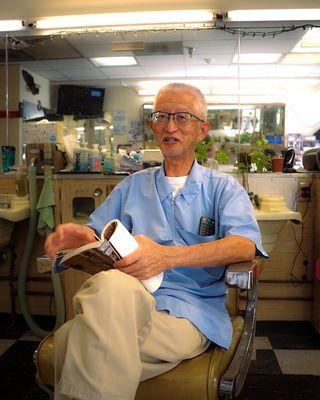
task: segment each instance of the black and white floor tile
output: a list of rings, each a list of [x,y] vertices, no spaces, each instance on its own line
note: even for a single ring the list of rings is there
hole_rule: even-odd
[[[255,346],[249,371],[244,387],[237,399],[241,400],[320,400],[320,336],[309,322],[262,321],[257,323]],[[9,315],[0,315],[0,399],[5,400],[48,400],[48,396],[35,384],[35,368],[32,360],[33,354],[40,340],[30,332],[23,319],[18,316],[15,321],[11,320]],[[42,328],[50,330],[54,322],[51,318],[39,318],[37,321]]]

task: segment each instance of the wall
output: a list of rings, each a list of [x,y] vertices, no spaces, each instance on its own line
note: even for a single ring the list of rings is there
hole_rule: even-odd
[[[125,144],[129,143],[129,135],[130,121],[140,121],[140,109],[143,102],[143,98],[136,93],[133,89],[124,87],[111,87],[106,89],[104,109],[105,109],[107,115],[107,119],[111,119],[112,122],[115,126],[116,120],[115,122],[114,118],[119,112],[123,112],[125,118],[124,123],[124,130],[121,130],[122,134],[115,134],[114,139],[115,149],[118,144]]]
[[[20,82],[20,101],[24,100],[37,105],[39,100],[42,107],[49,109],[51,108],[50,95],[50,82],[48,79],[44,78],[38,74],[31,71],[24,67],[21,67]],[[31,93],[26,84],[23,78],[22,74],[22,70],[26,70],[27,72],[31,74],[34,80],[35,84],[39,86],[39,93],[35,95]]]

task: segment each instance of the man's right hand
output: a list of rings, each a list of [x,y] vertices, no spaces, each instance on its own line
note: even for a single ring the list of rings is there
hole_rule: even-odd
[[[57,252],[63,250],[72,248],[76,248],[84,245],[88,243],[96,241],[94,235],[94,231],[89,227],[76,224],[72,223],[65,223],[67,224],[62,224],[57,227],[56,231],[50,234],[47,239],[44,246],[46,254],[52,259],[55,260]]]

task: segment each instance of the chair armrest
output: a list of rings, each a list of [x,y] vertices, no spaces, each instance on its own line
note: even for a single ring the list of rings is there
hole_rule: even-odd
[[[258,295],[258,278],[263,266],[263,259],[258,257],[251,262],[245,262],[230,265],[227,269],[226,274],[226,283],[237,286],[248,291],[244,322],[244,328],[237,349],[229,366],[221,378],[219,388],[219,395],[224,399],[232,399],[239,395],[242,388],[249,368],[255,334],[256,318],[256,307]]]
[[[228,285],[232,286],[236,286],[241,289],[245,289],[249,290],[254,286],[254,282],[260,274],[262,267],[263,261],[260,257],[256,257],[254,260],[247,262],[243,262],[231,264],[227,267],[225,275],[225,280]]]

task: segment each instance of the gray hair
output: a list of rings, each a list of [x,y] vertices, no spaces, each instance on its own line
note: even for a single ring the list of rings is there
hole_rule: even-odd
[[[153,110],[157,101],[158,95],[164,91],[168,90],[176,92],[187,92],[193,95],[197,98],[198,102],[199,110],[199,118],[206,120],[207,114],[207,104],[204,96],[202,92],[196,87],[188,84],[182,83],[170,83],[160,88],[160,89],[154,101],[153,106]]]

